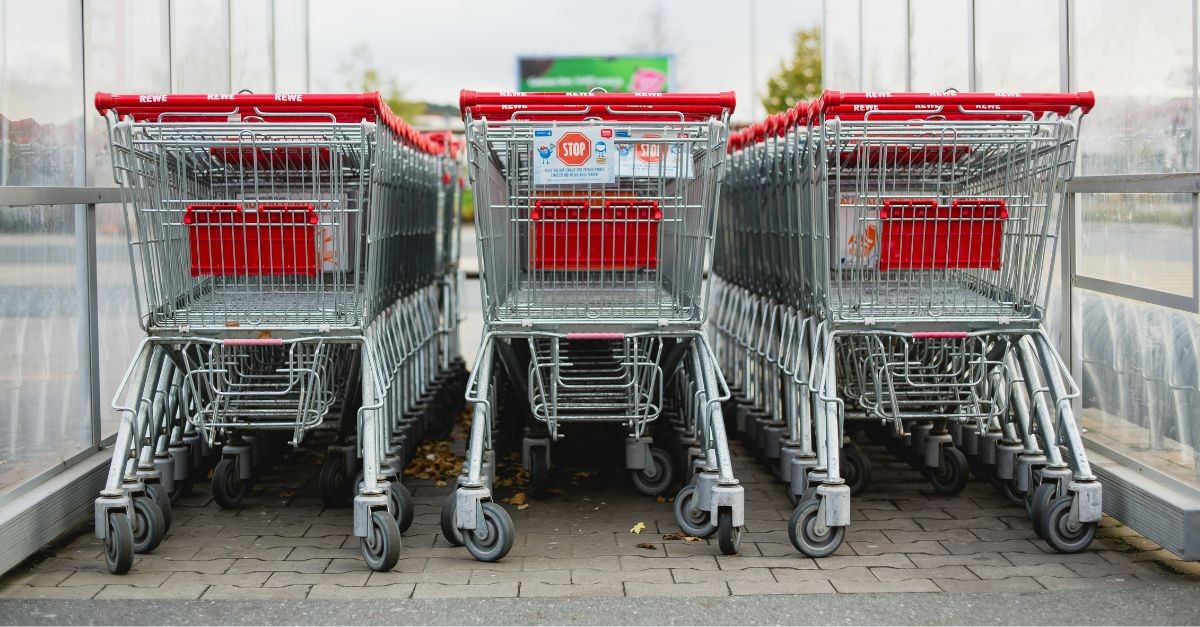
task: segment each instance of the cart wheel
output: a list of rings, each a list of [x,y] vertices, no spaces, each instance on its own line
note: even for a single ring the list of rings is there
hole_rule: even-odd
[[[192,494],[193,483],[191,479],[174,480],[172,491],[169,492],[169,499],[173,506],[183,498]]]
[[[319,474],[318,481],[318,489],[320,497],[325,506],[334,508],[348,506],[352,500],[354,493],[354,487],[347,477],[345,461],[340,455],[326,455]]]
[[[388,571],[398,562],[401,540],[400,533],[396,521],[386,510],[373,510],[371,514],[370,523],[367,535],[360,539],[360,549],[364,560],[370,569],[374,571]]]
[[[725,506],[718,508],[718,515],[717,534],[720,551],[725,555],[736,555],[740,548],[742,533],[742,529],[732,524],[732,508]]]
[[[390,482],[389,497],[392,503],[391,512],[395,516],[401,535],[410,528],[414,520],[415,515],[413,498],[408,488],[398,481]]]
[[[871,463],[864,453],[855,445],[851,443],[841,448],[840,462],[842,466],[842,478],[850,489],[851,495],[855,496],[866,490],[870,483],[872,470]]]
[[[1001,491],[1007,500],[1014,505],[1022,506],[1025,502],[1025,493],[1020,491],[1017,487],[1015,479],[1009,479],[1007,480],[999,480]]]
[[[944,446],[942,451],[941,462],[937,468],[930,471],[928,477],[936,492],[943,495],[955,495],[960,493],[966,486],[969,479],[969,470],[966,459],[961,451],[951,446]]]
[[[165,534],[165,525],[162,513],[154,499],[149,496],[138,496],[133,499],[134,518],[132,522],[133,542],[133,552],[139,554],[146,554],[152,552],[161,542]]]
[[[107,514],[106,531],[106,536],[104,541],[106,566],[111,574],[125,574],[131,569],[133,561],[133,530],[127,514],[122,511],[112,511]]]
[[[156,483],[154,484],[148,484],[145,486],[147,493],[154,501],[157,504],[162,515],[164,525],[163,530],[164,535],[169,532],[172,522],[172,516],[173,510],[171,500],[167,492],[161,484]]]
[[[235,509],[241,506],[242,501],[249,490],[249,482],[241,480],[236,458],[223,458],[214,469],[212,483],[213,498],[222,509]]]
[[[1097,526],[1096,522],[1071,522],[1070,517],[1070,512],[1073,501],[1072,495],[1064,495],[1054,499],[1043,510],[1044,519],[1040,526],[1044,532],[1043,537],[1057,552],[1071,554],[1085,551],[1094,538]]]
[[[650,458],[645,469],[630,471],[631,479],[636,489],[643,494],[650,496],[659,496],[668,490],[674,478],[674,473],[669,455],[662,449],[655,447],[650,447]]]
[[[842,544],[846,527],[832,527],[826,526],[822,532],[818,528],[818,519],[820,502],[818,498],[807,498],[802,500],[792,513],[788,529],[789,537],[794,547],[808,557],[817,558],[829,556]]]
[[[451,492],[443,502],[440,513],[440,521],[441,532],[446,541],[453,546],[457,547],[463,545],[461,534],[455,523],[456,501],[456,492]]]
[[[547,451],[545,447],[530,447],[530,486],[531,498],[540,499],[547,497],[549,486],[549,475],[547,459]]]
[[[674,512],[677,523],[683,532],[692,537],[705,538],[711,537],[718,528],[712,523],[710,512],[697,509],[694,506],[697,497],[695,484],[688,484],[677,493],[674,503]]]
[[[484,562],[496,562],[508,554],[512,547],[514,536],[514,526],[508,513],[501,506],[489,501],[481,502],[482,517],[476,530],[461,530],[460,534],[468,551],[476,560]]]
[[[1045,518],[1044,513],[1054,499],[1057,491],[1053,482],[1039,484],[1036,489],[1027,493],[1026,508],[1036,533],[1040,537],[1045,539],[1045,532],[1041,525]]]

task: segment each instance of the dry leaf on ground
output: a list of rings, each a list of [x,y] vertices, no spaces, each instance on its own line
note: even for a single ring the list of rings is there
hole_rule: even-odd
[[[630,529],[630,533],[639,534],[646,528],[646,524],[643,522],[638,522]]]

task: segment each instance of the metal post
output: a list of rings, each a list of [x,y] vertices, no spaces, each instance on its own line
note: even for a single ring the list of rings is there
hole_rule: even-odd
[[[98,329],[98,294],[96,268],[96,204],[79,204],[75,206],[76,282],[81,309],[78,322],[80,342],[78,348],[81,382],[84,388],[88,414],[90,418],[92,448],[99,450],[101,443],[101,428]]]

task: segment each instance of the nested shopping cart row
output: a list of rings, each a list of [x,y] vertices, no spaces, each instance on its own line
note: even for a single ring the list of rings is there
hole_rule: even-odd
[[[139,321],[147,334],[124,377],[112,406],[122,414],[108,480],[96,504],[96,534],[105,541],[107,564],[114,573],[130,570],[133,554],[153,551],[169,530],[171,504],[211,470],[214,500],[222,507],[238,507],[263,469],[316,431],[331,431],[332,442],[320,474],[320,495],[327,505],[352,505],[363,556],[373,570],[389,569],[398,559],[401,532],[413,521],[412,499],[400,481],[401,471],[422,436],[447,434],[460,407],[466,372],[458,353],[458,147],[448,134],[421,135],[393,114],[378,94],[115,95],[100,93],[95,104],[107,122],[115,178],[122,190]]]
[[[599,90],[584,94],[483,93],[463,91],[460,102],[467,132],[469,170],[474,190],[485,332],[467,392],[474,405],[465,470],[441,511],[443,535],[482,561],[498,560],[512,548],[513,521],[492,499],[497,447],[518,449],[530,476],[532,497],[545,496],[556,464],[551,444],[583,423],[606,423],[625,431],[624,466],[638,491],[656,496],[684,483],[675,505],[680,523],[706,537],[717,534],[723,552],[736,553],[744,515],[743,490],[733,475],[720,404],[729,395],[702,327],[706,303],[704,272],[711,255],[733,94],[611,94]]]
[[[748,447],[775,469],[796,506],[788,527],[793,544],[808,556],[825,556],[836,550],[850,521],[850,496],[867,488],[871,465],[848,436],[862,430],[922,471],[940,494],[960,492],[971,474],[988,478],[1016,503],[1025,503],[1037,533],[1059,552],[1081,551],[1090,543],[1101,515],[1101,487],[1089,468],[1071,403],[1079,392],[1042,322],[1051,295],[1065,186],[1073,171],[1079,120],[1095,103],[1092,94],[940,93],[826,93],[732,136],[712,280],[711,340],[735,392],[726,409]]]

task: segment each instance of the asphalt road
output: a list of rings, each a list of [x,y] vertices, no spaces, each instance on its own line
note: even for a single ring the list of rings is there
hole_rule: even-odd
[[[1166,585],[1133,589],[1114,595],[1111,589],[1032,593],[815,595],[707,598],[525,599],[416,599],[393,601],[164,601],[144,600],[92,601],[32,600],[0,601],[0,624],[296,624],[307,625],[352,624],[620,624],[650,625],[679,624],[725,625],[738,624],[1200,624],[1200,598],[1193,587]]]

